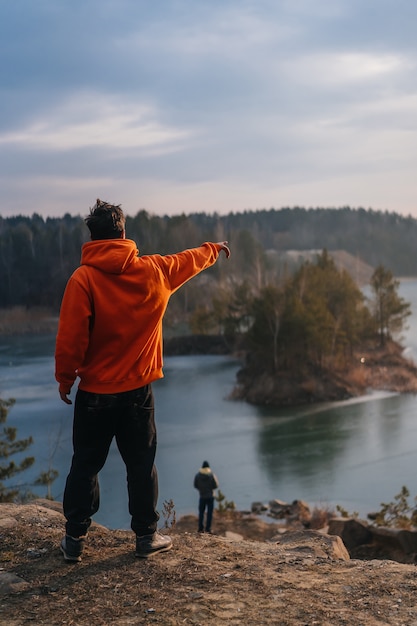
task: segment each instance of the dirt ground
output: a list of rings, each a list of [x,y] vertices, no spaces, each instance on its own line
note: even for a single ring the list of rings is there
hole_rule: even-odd
[[[346,560],[331,558],[321,543],[310,544],[264,537],[264,524],[256,520],[235,522],[216,516],[213,535],[196,533],[196,518],[184,518],[168,531],[174,542],[172,550],[146,560],[134,558],[134,534],[128,531],[112,531],[97,525],[92,525],[82,563],[66,564],[58,548],[63,532],[63,518],[58,504],[46,509],[43,502],[26,505],[0,505],[0,624],[5,626],[42,625],[106,625],[161,624],[166,626],[183,624],[202,625],[238,624],[242,625],[323,626],[351,625],[356,626],[392,625],[417,626],[417,572],[415,566],[384,560]],[[230,533],[246,533],[246,539]],[[274,534],[274,529],[269,524],[268,534]]]

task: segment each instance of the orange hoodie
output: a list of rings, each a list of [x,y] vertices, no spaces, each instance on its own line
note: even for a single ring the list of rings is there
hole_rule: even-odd
[[[56,368],[55,375],[61,392],[69,394],[77,375],[80,379],[79,388],[92,393],[117,393],[138,388],[162,377],[162,320],[171,294],[192,277],[215,263],[221,248],[216,243],[204,243],[201,247],[166,256],[154,255],[140,257],[135,242],[128,239],[93,240],[82,246],[81,266],[70,277],[62,300],[55,355]]]

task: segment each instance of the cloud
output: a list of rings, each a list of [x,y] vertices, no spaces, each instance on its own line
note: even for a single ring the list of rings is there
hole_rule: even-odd
[[[2,114],[0,121],[0,169],[2,177],[2,216],[16,210],[54,212],[68,206],[82,206],[101,195],[129,206],[142,206],[153,212],[171,212],[176,209],[222,210],[285,204],[347,204],[355,202],[401,210],[417,209],[414,198],[416,164],[417,90],[415,86],[417,55],[414,27],[417,16],[417,4],[404,0],[379,0],[377,7],[374,0],[201,0],[164,0],[152,3],[142,0],[75,0],[62,2],[21,0],[0,6],[0,59]]]
[[[128,149],[138,149],[160,154],[166,151],[179,150],[190,134],[187,130],[167,126],[157,120],[157,112],[150,107],[121,102],[114,96],[97,93],[85,93],[75,95],[59,107],[43,111],[43,116],[33,120],[26,126],[14,131],[0,133],[0,144],[7,144],[26,148],[56,151],[66,151],[87,148],[103,148],[121,151]]]
[[[317,88],[343,85],[348,88],[365,82],[384,80],[414,68],[414,64],[401,55],[385,53],[381,54],[375,54],[365,51],[347,51],[343,52],[322,52],[305,55],[289,61],[283,64],[290,79],[294,77],[303,83],[314,84]]]

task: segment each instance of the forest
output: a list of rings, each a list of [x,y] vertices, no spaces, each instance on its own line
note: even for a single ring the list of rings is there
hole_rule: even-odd
[[[127,218],[127,236],[136,241],[141,254],[170,253],[197,246],[204,241],[228,240],[232,251],[230,262],[218,264],[176,296],[170,310],[176,318],[195,309],[216,285],[229,286],[249,281],[254,289],[279,281],[291,268],[285,253],[290,250],[346,251],[375,268],[379,265],[389,268],[395,276],[417,276],[417,256],[414,251],[417,238],[417,220],[393,213],[345,207],[336,209],[307,209],[295,207],[232,213],[225,215],[198,213],[170,217],[152,215],[143,210]],[[61,218],[44,218],[36,213],[30,217],[20,216],[0,218],[0,309],[17,306],[32,307],[46,307],[57,313],[68,277],[79,264],[81,245],[87,240],[88,232],[82,217],[66,214]],[[205,288],[203,294],[200,288],[203,283]]]

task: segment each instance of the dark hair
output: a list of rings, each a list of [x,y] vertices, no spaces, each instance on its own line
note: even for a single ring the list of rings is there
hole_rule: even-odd
[[[120,238],[125,228],[125,218],[120,205],[113,205],[97,199],[96,204],[90,210],[90,214],[85,218],[85,222],[90,231],[91,240]]]
[[[210,467],[208,461],[204,461],[202,465],[203,468],[207,468]]]

